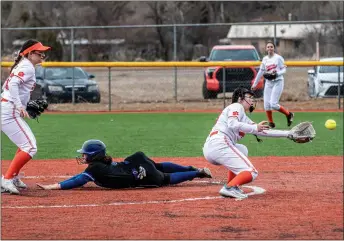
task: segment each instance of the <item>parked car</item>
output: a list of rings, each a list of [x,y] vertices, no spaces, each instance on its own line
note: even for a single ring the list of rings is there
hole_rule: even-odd
[[[75,102],[86,102],[99,103],[101,98],[99,88],[95,80],[91,80],[96,77],[88,73],[81,68],[77,67],[48,67],[36,66],[36,76],[37,84],[31,98],[36,99],[41,97],[46,99],[50,103],[59,103],[72,102],[72,97],[73,79],[74,77],[74,84]]]
[[[343,77],[343,66],[337,67],[339,66],[316,66],[312,69],[308,70],[308,82],[307,80],[308,93],[310,97],[338,97],[338,70],[340,70],[340,94],[342,97],[344,92]],[[335,58],[326,58],[320,59],[321,62],[330,61],[343,61],[343,57],[337,57]]]
[[[253,45],[215,45],[210,54],[209,58],[203,56],[199,59],[200,62],[215,61],[260,61],[259,54]],[[233,92],[235,88],[240,87],[250,88],[259,70],[259,66],[255,67],[225,67],[225,92]],[[213,67],[207,67],[204,72],[204,80],[202,90],[202,92],[204,99],[216,99],[218,94],[223,92],[223,67],[219,66],[215,66]],[[256,97],[262,97],[264,85],[264,78],[261,78],[257,86]]]

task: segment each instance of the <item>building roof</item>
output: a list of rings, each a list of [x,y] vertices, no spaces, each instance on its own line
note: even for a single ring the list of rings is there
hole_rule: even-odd
[[[274,38],[274,24],[268,24],[264,25],[232,25],[227,35],[227,39],[246,39],[250,38],[254,39],[261,38]],[[312,32],[316,32],[323,31],[323,24],[276,24],[276,37],[282,39],[302,39],[308,34]]]

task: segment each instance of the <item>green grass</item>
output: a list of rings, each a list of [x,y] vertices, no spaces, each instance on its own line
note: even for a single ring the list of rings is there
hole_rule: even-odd
[[[38,152],[34,159],[65,158],[72,158],[77,155],[76,150],[80,148],[85,140],[94,138],[103,140],[107,146],[108,153],[115,157],[124,157],[140,150],[151,156],[167,156],[174,157],[183,156],[187,157],[202,156],[202,146],[218,115],[214,113],[134,113],[110,114],[43,114],[38,123],[33,120],[28,121],[36,137],[38,145]],[[313,121],[317,135],[312,143],[298,144],[283,138],[263,138],[263,143],[258,143],[253,135],[248,135],[239,142],[248,146],[250,156],[298,156],[331,155],[339,156],[343,154],[343,113],[319,113],[305,112],[296,114],[294,124],[303,121]],[[2,159],[7,160],[12,158],[16,150],[14,145],[2,132]],[[285,116],[274,111],[274,119],[278,129],[287,129]],[[325,129],[324,124],[327,119],[335,119],[337,123],[337,129],[332,131]],[[264,113],[255,113],[249,117],[256,122],[267,119]]]

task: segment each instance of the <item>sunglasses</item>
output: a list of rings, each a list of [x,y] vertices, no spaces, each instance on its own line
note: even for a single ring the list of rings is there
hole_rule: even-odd
[[[38,52],[32,52],[32,53],[37,55],[42,59],[44,59],[46,57],[44,53]]]

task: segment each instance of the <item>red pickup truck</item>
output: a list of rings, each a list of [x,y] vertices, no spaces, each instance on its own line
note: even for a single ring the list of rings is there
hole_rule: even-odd
[[[260,61],[259,54],[253,45],[217,45],[212,48],[209,58],[203,56],[199,58],[200,62],[215,61]],[[253,66],[251,67],[225,67],[225,92],[233,92],[235,88],[240,87],[250,88],[259,70],[259,66]],[[218,93],[223,93],[223,67],[219,66],[215,66],[213,67],[206,67],[204,74],[204,81],[202,89],[202,92],[204,99],[213,99],[217,98]],[[261,97],[263,96],[264,78],[261,78],[257,86],[257,89],[255,93],[257,98]]]

